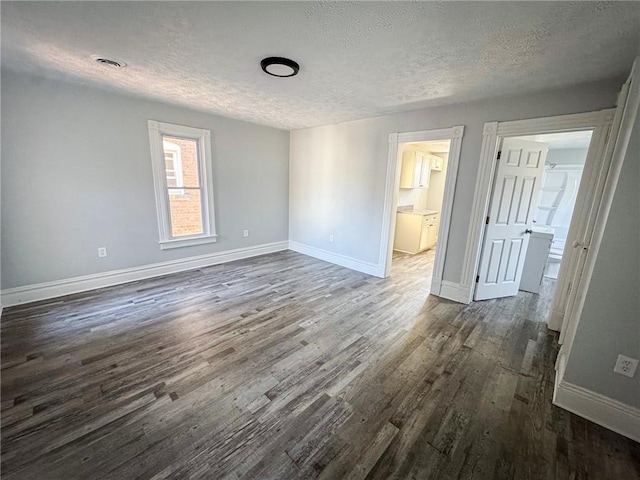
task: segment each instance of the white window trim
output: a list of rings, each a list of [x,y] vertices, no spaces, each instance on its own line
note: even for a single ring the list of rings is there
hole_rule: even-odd
[[[150,120],[148,124],[155,195],[158,220],[160,249],[170,249],[216,242],[213,182],[211,168],[211,135],[209,130],[166,123]],[[169,201],[167,191],[163,139],[163,135],[194,139],[198,141],[200,158],[199,164],[202,181],[202,211],[203,233],[198,235],[175,237],[171,236]]]
[[[176,178],[176,188],[168,188],[170,194],[179,195],[183,195],[185,190],[181,188],[183,185],[184,179],[182,169],[182,165],[181,150],[179,146],[171,142],[163,140],[163,151],[166,156],[167,150],[173,154],[174,170]],[[165,167],[165,182],[166,180],[166,165]],[[166,157],[165,160],[166,163]]]

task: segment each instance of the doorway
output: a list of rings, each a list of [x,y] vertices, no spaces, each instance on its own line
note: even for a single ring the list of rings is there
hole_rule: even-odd
[[[384,214],[380,246],[379,263],[384,265],[384,277],[388,277],[391,272],[399,208],[421,210],[438,210],[435,218],[427,217],[424,242],[422,236],[422,227],[419,231],[418,250],[430,250],[433,255],[433,265],[430,292],[440,296],[444,283],[442,279],[453,201],[464,126],[456,126],[451,128],[413,132],[394,133],[389,135],[389,153],[386,178]],[[405,166],[403,178],[403,166],[404,154],[409,151],[413,151],[411,163],[414,169]],[[434,181],[430,188],[424,186],[431,182],[432,177]],[[421,221],[425,222],[424,215],[420,215]]]
[[[560,330],[568,310],[582,290],[575,286],[582,286],[581,279],[594,231],[600,225],[597,220],[611,163],[611,152],[614,144],[610,139],[610,133],[615,140],[615,122],[619,123],[621,109],[609,109],[594,112],[503,122],[489,122],[484,125],[482,151],[471,214],[462,274],[461,289],[465,291],[465,304],[473,300],[479,275],[480,256],[484,242],[485,229],[497,166],[504,138],[591,130],[592,134],[584,167],[570,227],[567,236],[564,250],[560,266],[548,324],[550,329]]]
[[[393,242],[392,266],[398,262],[403,262],[403,268],[419,269],[431,279],[438,239],[438,231],[440,223],[451,141],[447,139],[424,142],[405,142],[398,145],[399,160],[401,167],[396,209],[396,223]]]
[[[523,139],[547,143],[549,149],[541,181],[540,191],[533,219],[534,229],[550,229],[552,234],[548,257],[542,274],[546,279],[557,280],[562,262],[571,247],[567,241],[584,169],[592,136],[593,130],[569,132],[519,137]],[[528,282],[536,282],[535,276],[527,279]],[[535,273],[527,270],[528,266],[525,262],[525,273]],[[536,292],[532,290],[523,289],[521,281],[521,289]]]
[[[486,223],[474,298],[480,300],[516,295],[520,290],[538,294],[546,284],[545,292],[553,292],[564,256],[575,205],[580,193],[582,176],[593,131],[593,129],[545,134],[503,137],[501,142]],[[584,190],[581,198],[585,198]]]

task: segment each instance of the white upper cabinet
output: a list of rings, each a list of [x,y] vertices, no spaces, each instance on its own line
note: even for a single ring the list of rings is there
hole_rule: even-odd
[[[431,155],[431,160],[430,164],[431,166],[431,170],[440,171],[444,170],[443,169],[443,164],[444,160],[440,157],[435,155]]]
[[[400,188],[428,188],[429,184],[431,168],[431,155],[417,151],[406,151],[403,155],[400,183]]]

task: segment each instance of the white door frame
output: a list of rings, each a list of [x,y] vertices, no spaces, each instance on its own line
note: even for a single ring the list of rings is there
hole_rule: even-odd
[[[562,379],[566,362],[571,350],[584,304],[600,246],[603,238],[607,220],[610,212],[619,178],[637,114],[640,109],[640,80],[637,76],[640,65],[638,56],[635,62],[630,76],[621,91],[618,100],[618,105],[609,142],[606,147],[605,159],[608,159],[607,168],[602,175],[602,187],[597,208],[593,214],[593,225],[591,236],[585,239],[580,246],[582,251],[585,256],[583,273],[576,286],[570,293],[566,309],[567,315],[560,319],[560,337],[559,341],[562,345],[559,353],[557,365],[558,375]]]
[[[609,167],[611,158],[606,156],[609,134],[616,110],[608,109],[599,111],[576,114],[515,121],[485,123],[481,157],[472,210],[462,273],[462,285],[469,290],[469,302],[473,298],[487,211],[491,195],[497,153],[503,137],[513,136],[532,135],[581,130],[593,130],[582,179],[567,238],[566,245],[584,246],[585,238],[589,238],[593,231],[599,204],[602,200],[604,184]],[[561,265],[549,325],[550,329],[559,330],[562,324],[574,274],[583,253],[581,248],[565,249],[565,256]]]
[[[457,176],[464,126],[455,126],[450,128],[399,133],[390,133],[389,138],[389,151],[388,156],[384,205],[379,258],[379,264],[384,265],[383,278],[390,276],[392,259],[393,243],[395,232],[396,217],[401,166],[398,149],[399,143],[432,141],[436,140],[451,140],[445,181],[444,196],[438,233],[438,242],[434,263],[431,287],[431,294],[440,295],[441,286],[452,212],[453,200]]]

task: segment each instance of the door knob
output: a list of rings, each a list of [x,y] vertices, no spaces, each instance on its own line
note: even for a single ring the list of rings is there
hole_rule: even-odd
[[[531,234],[534,232],[530,229],[526,229],[524,233],[527,234]]]

